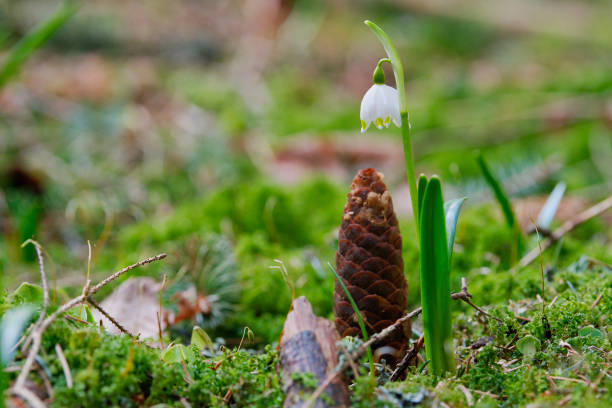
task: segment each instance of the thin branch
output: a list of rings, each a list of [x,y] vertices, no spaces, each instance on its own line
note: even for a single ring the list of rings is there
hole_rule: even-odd
[[[466,399],[467,403],[468,406],[471,407],[474,405],[474,400],[470,390],[463,385],[459,384],[457,387],[464,395]]]
[[[133,338],[136,337],[133,335],[126,329],[115,319],[107,312],[96,302],[90,297],[88,297],[86,301],[90,304],[96,309],[104,316],[122,332]]]
[[[159,310],[156,314],[157,321],[158,327],[158,333],[160,342],[161,350],[165,349],[164,345],[163,334],[161,323],[162,315],[162,295],[167,283],[167,276],[168,275],[164,274],[162,284],[159,293]]]
[[[588,382],[584,380],[572,378],[557,376],[550,376],[551,379],[558,380],[567,381],[585,384],[589,385],[588,384]]]
[[[15,395],[19,397],[23,400],[27,402],[32,408],[47,408],[45,404],[32,392],[26,388],[22,386],[13,386],[10,391]]]
[[[39,317],[37,321],[34,325],[32,331],[33,331],[35,327],[39,326],[45,317],[46,313],[49,303],[49,298],[48,287],[44,265],[44,261],[43,257],[42,248],[40,244],[36,241],[32,239],[28,239],[22,244],[22,248],[23,247],[28,244],[32,244],[35,248],[37,255],[39,266],[40,273],[41,277],[41,283],[43,291],[43,308],[40,313]],[[25,353],[30,345],[31,343],[31,336],[28,336],[25,340],[25,342],[22,348],[22,352]]]
[[[41,277],[41,281],[43,292],[43,314],[49,304],[49,298],[48,287],[44,265],[44,261],[43,257],[42,248],[40,244],[36,241],[32,239],[26,240],[22,246],[30,243],[34,245],[37,254],[39,266]]]
[[[536,224],[532,218],[531,220],[535,229],[536,234],[537,238],[539,253],[540,267],[541,277],[542,293],[541,298],[542,296],[542,312],[544,316],[545,310],[546,305],[545,300],[545,282],[543,262],[543,253],[540,236],[540,233]]]
[[[481,395],[488,396],[494,399],[498,399],[501,397],[498,395],[487,391],[475,390],[470,390],[477,394]]]
[[[69,389],[73,387],[73,382],[70,368],[62,349],[60,344],[56,342],[55,349],[56,353],[63,369],[66,381],[66,384]]]
[[[463,301],[484,315],[501,323],[504,323],[501,319],[491,315],[476,305],[471,301],[472,295],[468,292],[467,287],[467,281],[465,277],[462,277],[461,280],[462,284],[462,288],[460,292],[456,292],[451,294],[451,298],[454,300],[461,300]]]
[[[23,393],[25,381],[31,369],[42,342],[42,335],[48,326],[56,320],[61,315],[82,302],[86,301],[87,297],[93,295],[103,287],[126,272],[140,266],[165,258],[166,254],[163,253],[146,259],[122,269],[105,279],[95,286],[90,288],[90,281],[87,282],[82,294],[61,306],[53,313],[43,320],[40,325],[34,328],[31,335],[32,339],[32,345],[30,349],[21,371],[12,388],[15,393],[19,395],[27,395]]]
[[[424,342],[424,335],[421,335],[420,337],[410,350],[404,357],[399,364],[390,377],[388,381],[395,381],[400,378],[400,377],[405,371],[411,362],[411,361],[415,359],[418,353],[423,346]]]
[[[38,364],[37,371],[45,387],[49,399],[52,400],[54,396],[52,387],[48,377],[47,376],[44,370]]]
[[[348,351],[341,343],[338,343],[338,347],[345,357],[349,362],[350,367],[352,370],[355,380],[359,375],[358,370],[356,365]]]
[[[519,262],[520,267],[525,267],[538,258],[539,254],[548,248],[566,234],[578,226],[591,219],[601,214],[612,207],[612,195],[604,200],[582,212],[575,217],[565,222],[558,228],[553,231],[548,238],[543,241],[541,251],[539,247],[534,248],[524,256]]]
[[[595,308],[599,303],[603,296],[603,291],[599,293],[599,294],[593,303],[591,304],[590,309],[591,310]]]
[[[151,263],[162,259],[168,256],[164,253],[142,260],[136,263],[124,268],[103,280],[103,281],[91,288],[90,295],[94,294],[109,283],[128,271],[149,263]]]

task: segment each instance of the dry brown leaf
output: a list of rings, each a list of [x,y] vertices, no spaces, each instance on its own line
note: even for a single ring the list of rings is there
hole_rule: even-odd
[[[147,338],[158,337],[158,327],[156,314],[159,312],[159,292],[161,288],[161,283],[157,282],[153,279],[148,277],[135,277],[125,281],[114,290],[100,305],[106,312],[115,319],[130,333],[134,335],[140,334],[140,338]],[[120,330],[107,319],[98,310],[93,309],[92,312],[97,323],[102,319],[103,325],[107,331],[113,334],[121,334]],[[162,330],[168,327],[164,319],[162,319]]]

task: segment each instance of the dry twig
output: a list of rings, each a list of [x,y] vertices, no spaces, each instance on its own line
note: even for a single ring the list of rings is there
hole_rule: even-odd
[[[520,267],[525,267],[538,258],[539,254],[551,246],[551,245],[576,227],[593,218],[599,215],[612,207],[612,195],[604,200],[582,212],[575,217],[565,222],[558,228],[553,231],[548,238],[543,241],[541,248],[536,247],[526,254],[519,262]]]
[[[111,275],[95,286],[90,288],[91,281],[88,280],[81,295],[69,301],[61,306],[53,313],[43,320],[38,326],[34,327],[30,335],[32,339],[32,345],[19,375],[11,389],[14,394],[22,398],[35,407],[44,407],[44,405],[35,395],[25,388],[25,381],[32,368],[36,356],[40,348],[43,334],[47,327],[57,319],[61,315],[69,310],[73,307],[87,300],[88,296],[94,295],[98,291],[106,285],[126,272],[133,269],[146,264],[165,258],[166,254],[162,253],[153,257],[148,258],[122,269]]]
[[[599,294],[591,306],[590,305],[590,310],[594,309],[599,303],[601,300],[603,295],[603,291],[599,293]]]
[[[571,378],[559,376],[551,376],[549,377],[555,380],[559,380],[573,382],[579,383],[586,384],[588,385],[588,381],[587,381],[580,379]]]
[[[96,302],[88,296],[87,301],[89,303],[95,308],[103,315],[113,324],[121,331],[131,337],[133,338],[136,337],[132,334],[126,329],[116,320],[107,312]]]
[[[504,322],[500,319],[487,313],[487,312],[477,306],[471,301],[472,295],[468,292],[467,287],[467,281],[465,277],[462,277],[461,280],[462,284],[462,288],[460,292],[456,292],[451,294],[451,298],[454,300],[461,300],[465,302],[476,310],[489,318],[494,319],[502,324]]]
[[[14,386],[10,389],[11,393],[25,401],[33,408],[47,408],[45,404],[30,390],[23,386]]]
[[[460,384],[460,385],[457,386],[457,390],[458,389],[463,393],[466,398],[467,403],[470,407],[474,405],[474,400],[472,395],[469,389],[464,386]]]
[[[28,239],[22,244],[22,248],[23,247],[28,244],[32,244],[35,248],[37,255],[39,266],[40,273],[41,277],[41,283],[43,291],[43,308],[40,313],[39,317],[33,328],[39,326],[45,317],[49,302],[48,286],[44,266],[44,261],[43,257],[42,248],[40,244],[36,241],[32,239]],[[31,343],[31,337],[27,337],[24,344],[22,348],[22,352],[25,353],[29,347]]]
[[[66,382],[66,384],[69,389],[73,387],[73,382],[70,368],[62,349],[60,344],[58,342],[55,346],[55,350],[62,367],[65,376]]]
[[[499,395],[489,392],[485,391],[475,390],[470,390],[477,394],[482,395],[488,396],[494,399],[498,399],[500,398]]]
[[[396,369],[395,369],[390,377],[389,381],[395,381],[400,378],[400,377],[404,372],[408,366],[416,357],[418,353],[423,346],[424,342],[424,335],[421,336],[406,355],[404,357],[398,365]]]
[[[338,343],[338,347],[345,357],[349,362],[350,367],[352,370],[355,379],[359,376],[358,370],[356,365],[348,351],[341,343]]]

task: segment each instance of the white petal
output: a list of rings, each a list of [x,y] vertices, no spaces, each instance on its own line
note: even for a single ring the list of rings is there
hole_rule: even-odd
[[[365,130],[362,124],[362,133],[369,127],[369,123],[374,123],[377,128],[382,129],[383,127],[380,123],[388,127],[389,122],[386,119],[390,117],[398,128],[401,123],[397,90],[389,86],[380,84],[374,84],[366,93],[361,101],[360,114],[361,119],[365,124]],[[379,122],[377,125],[377,119]]]
[[[366,93],[363,98],[361,103],[360,112],[360,119],[366,123],[366,130],[368,125],[375,120],[375,97],[377,92],[376,85],[373,85]]]
[[[383,89],[385,101],[385,117],[391,117],[396,126],[401,127],[401,121],[399,109],[399,104],[397,90],[394,88],[385,85],[385,88]]]

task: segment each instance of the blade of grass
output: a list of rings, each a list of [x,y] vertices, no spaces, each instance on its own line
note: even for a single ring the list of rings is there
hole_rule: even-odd
[[[507,225],[511,228],[513,228],[516,222],[514,213],[510,202],[500,183],[498,181],[493,175],[487,163],[481,153],[478,151],[476,159],[483,175],[487,183],[490,187],[503,212]]]
[[[62,5],[54,14],[27,33],[12,49],[0,67],[0,88],[2,88],[12,77],[18,73],[23,64],[35,51],[46,43],[50,37],[70,19],[78,9],[78,2],[69,0],[62,4]]]
[[[328,264],[329,268],[331,269],[342,288],[347,296],[357,318],[361,331],[362,331],[363,341],[366,342],[369,340],[366,328],[362,318],[358,307],[340,276],[337,273],[334,267],[329,263]],[[372,352],[371,347],[368,347],[367,352],[367,357],[369,361],[370,373],[372,379],[375,375],[375,371]]]
[[[513,248],[512,261],[514,262],[523,251],[523,236],[519,226],[518,225],[511,203],[499,182],[492,173],[486,161],[481,153],[477,151],[476,159],[487,184],[489,185],[493,192],[495,197],[501,208],[508,226],[512,231],[515,242],[515,246]]]
[[[452,258],[454,241],[457,223],[460,210],[463,204],[467,197],[462,197],[464,198],[455,199],[447,201],[444,205],[444,209],[446,225],[446,229],[448,246],[448,250],[449,264],[450,264]]]
[[[438,176],[433,176],[429,181],[425,190],[420,218],[420,274],[423,323],[427,357],[431,362],[431,369],[434,374],[440,375],[447,371],[454,373],[455,368],[451,334],[452,326],[450,311],[450,276],[446,220],[444,212],[441,185]]]

